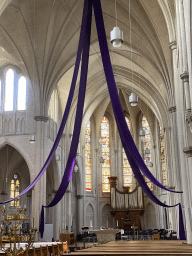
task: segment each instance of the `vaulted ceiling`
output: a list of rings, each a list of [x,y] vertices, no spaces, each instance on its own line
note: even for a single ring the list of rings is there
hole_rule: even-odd
[[[20,68],[25,75],[29,77],[37,102],[41,99],[44,99],[43,106],[40,111],[46,112],[50,97],[54,87],[59,90],[60,103],[63,111],[64,109],[73,71],[78,43],[84,0],[1,0],[0,7],[0,66],[11,64],[15,65]],[[146,0],[117,0],[117,24],[124,33],[124,42],[121,48],[115,49],[110,42],[110,32],[115,25],[115,0],[101,0],[106,31],[108,39],[108,44],[117,86],[122,89],[125,93],[129,94],[133,91],[137,93],[140,99],[145,102],[151,108],[158,118],[166,113],[172,102],[173,89],[172,78],[172,57],[169,43],[175,40],[175,19],[174,0]],[[85,109],[92,108],[92,112],[104,98],[108,97],[107,88],[102,65],[94,17],[93,18],[90,55],[87,94]]]

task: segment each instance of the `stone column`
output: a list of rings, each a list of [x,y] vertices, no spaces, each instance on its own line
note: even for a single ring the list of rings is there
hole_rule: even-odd
[[[186,131],[185,114],[185,110],[191,109],[190,108],[190,101],[187,94],[188,85],[187,78],[187,72],[185,71],[181,76],[183,83],[185,91],[183,96],[183,94],[182,81],[180,81],[179,76],[180,76],[179,72],[179,68],[177,66],[177,58],[176,43],[171,43],[173,44],[170,44],[172,51],[173,61],[174,83],[175,95],[176,109],[177,107],[176,116],[176,126],[178,129],[178,144],[175,143],[175,147],[177,147],[176,151],[177,150],[180,161],[180,170],[177,172],[181,174],[181,178],[180,181],[177,177],[177,181],[176,188],[179,188],[179,183],[181,183],[181,188],[183,191],[183,193],[180,197],[179,195],[174,198],[176,198],[181,202],[181,198],[182,198],[184,206],[186,221],[187,240],[191,245],[192,241],[192,230],[191,226],[190,213],[188,209],[190,205],[189,197],[188,193],[189,189],[188,178],[188,169],[189,167],[183,153],[183,148],[185,144],[186,146],[187,136]],[[186,101],[186,105],[180,104],[183,103],[183,98],[186,97],[187,95]],[[178,0],[177,2],[177,15],[178,13]],[[182,57],[181,55],[179,61],[183,61]],[[183,69],[181,64],[180,66],[180,70],[182,67],[182,73]],[[177,155],[175,155],[176,159]]]
[[[36,146],[36,158],[35,162],[36,166],[36,177],[37,175],[41,169],[45,161],[45,150],[44,150],[46,143],[46,134],[47,134],[46,130],[47,126],[46,123],[48,120],[48,118],[44,116],[37,116],[35,117],[36,125],[36,142],[35,140]],[[34,223],[35,227],[39,228],[39,222],[41,210],[42,205],[46,205],[46,174],[44,174],[35,186],[33,191],[32,192],[32,217],[34,217]],[[40,235],[39,238],[37,239],[40,239]]]

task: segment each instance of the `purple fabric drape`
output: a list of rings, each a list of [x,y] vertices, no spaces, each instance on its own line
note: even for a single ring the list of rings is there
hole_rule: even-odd
[[[82,59],[81,71],[79,91],[78,98],[77,108],[73,134],[70,150],[67,162],[66,167],[61,183],[57,192],[54,198],[51,203],[47,206],[42,206],[41,215],[40,226],[39,230],[41,234],[41,237],[43,237],[44,229],[44,208],[52,207],[56,205],[62,198],[64,195],[72,176],[73,170],[75,164],[75,160],[78,146],[80,133],[81,129],[82,120],[83,116],[83,112],[85,96],[88,68],[89,57],[90,39],[91,32],[92,10],[92,4],[91,0],[85,0],[88,4],[88,13],[84,15],[88,17],[86,18],[85,31],[85,35],[83,48]]]
[[[145,164],[136,146],[128,128],[122,108],[118,94],[116,85],[114,77],[111,63],[109,53],[104,25],[102,13],[101,5],[99,0],[93,0],[93,4],[94,8],[97,30],[102,58],[103,64],[104,69],[107,82],[112,105],[116,121],[118,127],[119,133],[121,133],[124,140],[132,156],[140,169],[146,177],[159,187],[165,190],[176,193],[184,193],[181,191],[173,191],[163,186],[152,174]]]
[[[183,222],[182,211],[180,203],[175,205],[171,206],[166,205],[159,201],[151,191],[147,185],[139,169],[140,168],[145,175],[156,185],[164,189],[173,192],[177,191],[172,191],[168,189],[158,182],[148,169],[140,155],[129,131],[122,108],[118,94],[114,77],[111,63],[109,53],[106,36],[100,0],[93,0],[93,4],[98,35],[100,48],[103,64],[109,92],[114,113],[121,140],[127,156],[129,162],[132,168],[134,174],[140,185],[149,198],[159,205],[165,207],[173,207],[179,205],[179,225],[180,229],[179,231],[180,239],[185,239],[185,235]],[[181,191],[176,193],[182,193]]]
[[[46,170],[50,163],[52,159],[59,144],[59,142],[62,136],[65,126],[68,116],[72,101],[76,85],[77,78],[78,74],[81,57],[83,47],[85,30],[86,18],[86,14],[88,9],[88,5],[86,2],[84,7],[82,21],[80,36],[79,43],[76,60],[73,76],[70,90],[65,110],[60,127],[56,138],[52,148],[45,163],[39,173],[30,185],[20,193],[17,197],[13,198],[10,199],[3,202],[0,202],[0,204],[5,204],[12,201],[18,197],[22,196],[35,186],[35,185],[40,179]]]

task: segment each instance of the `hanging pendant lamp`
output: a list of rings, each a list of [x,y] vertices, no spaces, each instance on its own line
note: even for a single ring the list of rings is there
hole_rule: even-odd
[[[129,102],[131,106],[137,106],[138,102],[138,97],[133,91],[129,97]]]
[[[111,36],[111,43],[114,45],[112,46],[116,48],[120,47],[123,42],[123,32],[118,28],[120,27],[115,26],[117,27],[114,27],[110,34]]]

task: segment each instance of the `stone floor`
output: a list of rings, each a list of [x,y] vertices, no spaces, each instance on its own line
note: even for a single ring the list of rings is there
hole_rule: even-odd
[[[121,241],[111,242],[104,244],[97,245],[93,247],[81,250],[79,250],[76,252],[71,252],[70,255],[105,255],[109,255],[113,256],[120,255],[128,255],[130,256],[141,255],[139,256],[146,255],[154,256],[159,255],[165,255],[169,256],[180,255],[192,255],[192,245],[187,244],[186,241],[172,240],[174,241],[166,240],[154,240],[150,241]]]

